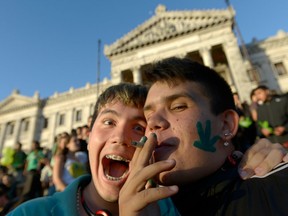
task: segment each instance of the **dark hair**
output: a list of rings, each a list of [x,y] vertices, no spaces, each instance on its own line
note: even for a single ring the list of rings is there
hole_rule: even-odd
[[[255,92],[255,91],[260,89],[261,90],[268,90],[270,89],[266,86],[264,85],[260,85],[253,89],[253,92]]]
[[[137,85],[132,83],[119,83],[121,84],[114,85],[107,88],[98,98],[96,102],[96,104],[94,108],[94,112],[90,128],[90,132],[99,113],[100,109],[108,103],[109,103],[115,100],[121,102],[126,105],[138,108],[143,108],[146,99],[147,93],[147,87],[141,85]]]
[[[9,188],[5,185],[2,183],[0,183],[0,196],[6,195],[6,197],[9,190]]]
[[[210,100],[211,112],[216,115],[228,109],[235,109],[234,99],[229,85],[217,72],[210,68],[189,59],[182,59],[173,57],[155,63],[151,65],[151,67],[144,71],[144,75],[149,79],[151,85],[156,82],[165,82],[169,85],[177,85],[183,82],[191,81],[200,84],[202,88],[203,94],[207,96]]]

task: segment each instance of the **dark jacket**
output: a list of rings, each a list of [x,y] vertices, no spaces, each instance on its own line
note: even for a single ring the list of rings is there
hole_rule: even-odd
[[[278,126],[283,126],[287,129],[286,130],[281,136],[277,136],[273,134],[272,134],[268,137],[267,138],[272,142],[278,142],[283,144],[283,143],[288,141],[288,98],[287,94],[282,96],[276,96],[272,97],[272,99],[258,106],[257,111],[258,120],[257,120],[259,128],[259,130],[261,130],[261,126],[260,125],[265,121],[269,122],[268,123],[270,128],[274,128]]]
[[[197,216],[245,216],[263,215],[268,216],[282,216],[287,215],[288,209],[287,201],[288,199],[288,164],[284,164],[283,169],[280,168],[275,172],[263,178],[252,178],[244,181],[238,176],[237,167],[220,169],[212,175],[196,183],[180,188],[180,192],[171,198],[182,216],[190,215]]]

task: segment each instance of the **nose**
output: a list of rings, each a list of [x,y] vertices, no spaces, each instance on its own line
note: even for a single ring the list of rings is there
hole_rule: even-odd
[[[164,112],[160,111],[162,112],[156,112],[151,115],[147,121],[147,128],[152,132],[154,132],[164,130],[168,128],[169,127],[169,123],[167,117]]]
[[[121,127],[118,127],[117,130],[115,130],[113,134],[112,134],[110,139],[111,139],[112,144],[129,145],[130,145],[131,141],[131,138],[130,140],[130,144],[129,141],[129,132],[125,126]]]

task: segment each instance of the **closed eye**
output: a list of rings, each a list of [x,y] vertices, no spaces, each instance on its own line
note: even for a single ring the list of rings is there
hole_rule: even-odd
[[[186,109],[187,107],[187,105],[182,104],[180,105],[173,105],[171,108],[171,110],[177,111],[181,111]]]

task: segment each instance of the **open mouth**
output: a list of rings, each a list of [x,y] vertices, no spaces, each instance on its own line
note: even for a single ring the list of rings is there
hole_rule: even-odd
[[[131,161],[118,155],[114,155],[110,154],[109,155],[105,155],[104,160],[103,158],[104,173],[107,179],[113,181],[118,181],[124,178],[128,172],[129,170],[129,162]]]

